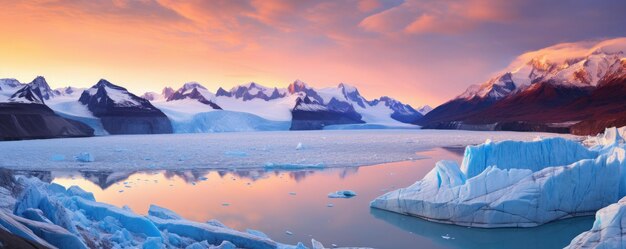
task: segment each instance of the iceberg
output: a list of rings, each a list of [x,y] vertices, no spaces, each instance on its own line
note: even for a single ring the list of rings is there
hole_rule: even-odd
[[[588,231],[582,233],[573,239],[566,249],[583,248],[622,248],[626,247],[626,236],[623,235],[624,224],[626,224],[626,198],[622,198],[619,202],[610,205],[598,211],[595,216],[595,221],[592,228]]]
[[[83,152],[74,157],[76,161],[81,162],[93,162],[95,161],[94,157],[91,153],[85,152]]]
[[[357,195],[356,192],[355,192],[351,190],[342,190],[334,192],[328,194],[328,198],[351,198],[356,196]]]
[[[623,144],[617,143],[599,148],[586,148],[576,141],[559,138],[548,138],[530,142],[505,141],[494,143],[489,141],[481,145],[467,146],[461,166],[453,161],[441,161],[421,180],[408,187],[389,192],[377,198],[370,203],[371,207],[422,218],[431,221],[465,226],[490,228],[499,227],[532,227],[561,219],[592,214],[599,209],[617,201],[626,194],[626,150]]]

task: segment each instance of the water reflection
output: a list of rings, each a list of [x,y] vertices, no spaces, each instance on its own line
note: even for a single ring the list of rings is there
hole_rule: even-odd
[[[515,249],[522,249],[533,248],[538,249],[547,248],[562,248],[569,244],[572,239],[579,234],[590,229],[594,221],[594,216],[579,217],[554,222],[538,227],[526,228],[487,229],[477,228],[473,228],[430,222],[420,219],[378,209],[371,209],[371,214],[375,217],[416,235],[427,237],[432,241],[447,248],[480,249],[500,248]]]
[[[328,244],[336,244],[340,246],[364,246],[378,248],[517,248],[518,243],[526,242],[526,248],[543,248],[538,245],[559,246],[590,226],[592,218],[585,220],[570,220],[533,229],[511,230],[498,230],[469,229],[427,222],[422,220],[377,210],[370,210],[369,202],[385,192],[410,185],[430,171],[437,160],[445,159],[461,160],[462,150],[455,148],[445,148],[420,153],[427,159],[363,167],[296,170],[291,171],[258,169],[222,170],[177,170],[142,172],[128,171],[38,171],[29,173],[45,180],[66,186],[77,185],[86,190],[94,193],[97,200],[119,206],[127,205],[137,213],[145,214],[150,204],[155,204],[169,208],[188,219],[202,222],[212,219],[218,219],[228,226],[240,230],[250,228],[262,231],[275,240],[287,243],[308,242],[312,237]],[[327,198],[328,193],[344,189],[355,190],[359,196],[348,200]],[[449,234],[454,240],[444,240],[441,235]],[[284,234],[286,230],[292,231],[293,235]],[[511,244],[506,240],[519,241]],[[537,245],[529,243],[535,240]]]

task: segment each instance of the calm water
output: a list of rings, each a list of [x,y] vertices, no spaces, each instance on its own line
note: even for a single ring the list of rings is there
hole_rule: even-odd
[[[330,247],[331,243],[340,246],[365,246],[379,248],[562,248],[576,235],[590,228],[594,217],[577,218],[553,223],[536,228],[522,229],[480,229],[438,224],[388,212],[369,208],[369,202],[386,191],[409,185],[422,178],[440,158],[462,160],[458,149],[437,149],[419,154],[429,157],[427,159],[356,168],[295,171],[242,170],[232,171],[203,170],[193,171],[116,172],[58,172],[36,172],[40,178],[67,186],[78,185],[88,191],[93,192],[97,200],[119,206],[127,205],[137,213],[145,214],[151,203],[171,209],[188,219],[202,222],[212,219],[219,220],[228,226],[240,230],[248,228],[263,231],[275,240],[287,243],[305,242],[307,245],[312,237]],[[358,196],[351,199],[328,199],[327,193],[344,189],[356,190]],[[451,239],[444,239],[441,235],[449,235]],[[294,235],[287,235],[284,231],[291,231]]]

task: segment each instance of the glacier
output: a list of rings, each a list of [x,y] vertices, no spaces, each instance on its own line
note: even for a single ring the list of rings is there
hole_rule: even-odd
[[[619,136],[612,136],[613,140],[605,139],[596,147],[586,148],[576,141],[559,138],[546,138],[528,142],[505,141],[501,142],[488,141],[481,145],[467,147],[460,167],[455,161],[441,161],[421,180],[408,187],[389,192],[377,198],[370,203],[371,207],[418,217],[431,221],[473,227],[493,228],[498,227],[532,227],[561,219],[592,214],[599,209],[617,201],[626,194],[626,152],[623,139]],[[608,129],[607,133],[613,133],[614,129]]]
[[[2,169],[0,173],[5,181],[0,182],[0,202],[7,205],[0,207],[0,228],[11,233],[49,248],[202,248],[263,248],[280,249],[307,248],[301,243],[290,245],[274,241],[262,232],[250,229],[244,232],[228,228],[218,221],[196,222],[187,220],[167,208],[151,205],[147,215],[140,215],[125,207],[120,208],[109,204],[97,202],[92,194],[74,185],[67,189],[61,185],[44,182],[37,178],[19,175],[14,176],[12,171]],[[313,247],[322,243],[312,240]]]

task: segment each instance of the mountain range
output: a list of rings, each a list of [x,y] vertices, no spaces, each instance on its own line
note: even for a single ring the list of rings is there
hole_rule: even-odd
[[[482,84],[470,86],[466,91],[457,97],[437,107],[415,123],[427,128],[444,129],[497,130],[526,131],[541,131],[571,133],[583,135],[594,135],[602,131],[606,127],[626,125],[626,37],[595,42],[565,43],[526,53],[520,56],[504,71]]]
[[[421,118],[431,108],[426,106],[415,109],[389,97],[382,97],[371,101],[364,98],[355,87],[343,83],[335,87],[316,89],[299,80],[295,81],[284,88],[269,88],[253,82],[226,90],[219,88],[215,94],[197,82],[184,83],[178,90],[167,86],[160,93],[148,92],[138,97],[123,87],[102,79],[88,89],[70,87],[51,89],[45,79],[40,76],[29,83],[22,83],[13,79],[0,79],[0,114],[3,118],[0,122],[0,140],[14,139],[66,137],[118,134],[145,134],[276,130],[342,129],[342,125],[355,125],[347,128],[389,127],[400,128],[417,128],[412,123]]]
[[[254,82],[237,86],[227,90],[221,87],[214,93],[197,82],[186,83],[177,89],[167,86],[160,93],[150,92],[137,96],[123,87],[102,79],[89,89],[70,87],[52,89],[41,75],[29,83],[22,83],[14,79],[0,79],[0,140],[36,138],[71,137],[116,134],[139,134],[287,130],[394,128],[408,128],[449,129],[529,131],[539,131],[593,135],[602,131],[605,127],[626,125],[626,37],[607,40],[560,44],[520,55],[506,68],[484,83],[470,86],[465,92],[434,109],[428,106],[416,108],[386,96],[371,100],[365,99],[355,87],[342,83],[335,87],[313,88],[298,79],[284,88],[266,87]]]

